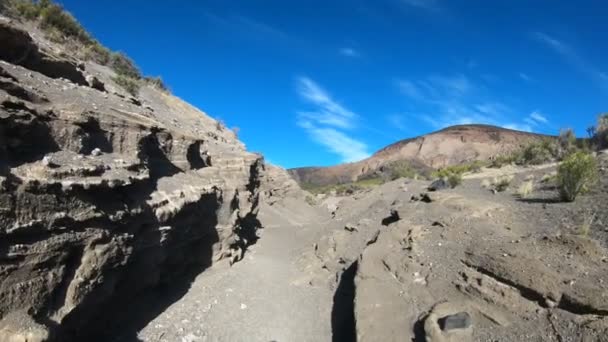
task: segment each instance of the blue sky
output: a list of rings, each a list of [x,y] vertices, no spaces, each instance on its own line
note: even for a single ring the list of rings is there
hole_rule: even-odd
[[[608,111],[608,2],[601,0],[337,0],[209,0],[201,1],[187,0],[167,2],[143,0],[115,1],[61,0],[62,4],[80,20],[103,44],[129,54],[147,75],[162,75],[175,94],[231,126],[239,126],[241,138],[251,151],[262,152],[271,162],[286,167],[328,165],[361,159],[390,143],[459,123],[485,123],[543,133],[557,133],[561,127],[572,127],[580,137],[602,111]]]

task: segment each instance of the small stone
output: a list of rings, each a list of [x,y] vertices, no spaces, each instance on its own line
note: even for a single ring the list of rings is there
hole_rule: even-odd
[[[246,310],[247,309],[247,305],[243,303],[242,302],[240,306],[241,310]]]
[[[99,148],[96,148],[92,150],[91,153],[92,156],[99,156],[103,153],[102,152]]]
[[[42,162],[43,165],[50,168],[55,168],[59,166],[59,165],[54,162],[52,158],[53,157],[46,155],[48,156],[43,157]]]
[[[358,230],[354,225],[348,224],[343,228],[347,231],[352,232],[358,232]]]
[[[466,329],[470,327],[472,323],[471,316],[466,312],[463,312],[447,316],[439,319],[438,322],[443,332],[447,332],[452,330],[461,329]]]

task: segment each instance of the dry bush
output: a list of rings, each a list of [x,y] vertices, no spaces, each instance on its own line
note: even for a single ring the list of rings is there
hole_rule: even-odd
[[[130,94],[133,96],[137,96],[139,92],[140,86],[139,81],[135,79],[122,75],[116,75],[118,76],[112,78],[113,81],[118,85],[124,89]]]
[[[110,60],[110,65],[113,70],[119,75],[128,77],[134,79],[140,79],[141,77],[140,71],[132,60],[122,52],[112,53]]]
[[[542,183],[549,183],[555,181],[557,177],[557,173],[555,172],[544,174],[540,181]]]
[[[513,179],[513,176],[505,175],[506,176],[501,176],[494,179],[493,183],[494,189],[498,192],[502,192],[506,191],[509,187]]]
[[[532,193],[534,190],[534,185],[533,181],[526,181],[521,184],[517,191],[517,193],[520,197],[521,198],[528,198]]]

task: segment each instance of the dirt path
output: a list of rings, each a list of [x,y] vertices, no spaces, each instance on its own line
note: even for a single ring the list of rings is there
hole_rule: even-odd
[[[261,240],[246,254],[245,259],[233,266],[219,265],[208,270],[196,278],[187,294],[148,324],[139,334],[139,338],[144,341],[325,341],[331,340],[331,310],[333,293],[326,289],[296,284],[299,274],[295,263],[303,249],[309,248],[319,229],[319,213],[312,211],[297,217],[287,215],[281,208],[268,207],[263,209],[261,215],[266,225]]]

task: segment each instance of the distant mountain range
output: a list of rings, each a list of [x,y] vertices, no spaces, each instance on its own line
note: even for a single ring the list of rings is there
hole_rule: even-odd
[[[361,161],[329,167],[308,167],[296,168],[288,170],[291,175],[299,184],[309,186],[317,186],[353,182],[382,172],[392,164],[407,162],[414,169],[423,171],[441,168],[446,166],[481,160],[490,160],[494,157],[508,153],[520,148],[525,145],[549,136],[519,131],[488,125],[459,125],[450,127],[425,135],[399,141],[380,150],[370,157]]]

